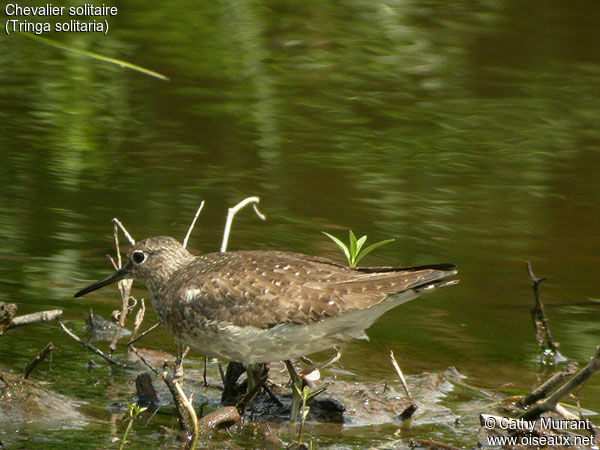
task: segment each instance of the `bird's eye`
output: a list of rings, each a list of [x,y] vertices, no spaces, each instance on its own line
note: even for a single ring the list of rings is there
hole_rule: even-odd
[[[133,261],[137,264],[141,264],[145,259],[146,257],[143,251],[134,251],[132,257]]]

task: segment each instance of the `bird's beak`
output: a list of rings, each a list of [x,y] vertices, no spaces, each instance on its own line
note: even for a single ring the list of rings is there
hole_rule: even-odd
[[[74,297],[79,297],[91,292],[99,289],[110,284],[121,280],[130,277],[126,267],[123,267],[115,272],[110,276],[102,280],[96,282],[86,287],[74,294]]]

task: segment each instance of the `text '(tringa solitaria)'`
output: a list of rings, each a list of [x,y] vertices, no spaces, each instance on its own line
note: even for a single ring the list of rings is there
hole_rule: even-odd
[[[458,282],[442,280],[456,273],[455,265],[445,264],[406,268],[378,267],[349,268],[323,258],[288,252],[270,251],[236,251],[192,256],[181,244],[171,237],[154,237],[136,243],[128,252],[126,264],[112,275],[85,288],[74,295],[78,297],[125,278],[133,278],[144,282],[151,293],[152,302],[161,322],[177,339],[204,355],[226,361],[239,361],[245,365],[293,359],[329,348],[355,338],[366,338],[364,331],[385,312],[428,291]]]

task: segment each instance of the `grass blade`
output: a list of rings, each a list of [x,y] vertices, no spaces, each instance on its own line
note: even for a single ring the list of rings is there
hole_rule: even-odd
[[[365,256],[369,253],[377,248],[387,244],[391,242],[395,241],[395,239],[386,239],[371,245],[364,249],[358,256],[356,260],[356,264],[357,263]]]
[[[85,50],[78,49],[67,45],[57,41],[33,34],[24,32],[18,32],[18,34],[25,37],[65,51],[81,55],[101,61],[117,65],[121,67],[136,71],[162,80],[168,81],[170,79],[167,76],[131,63]],[[4,25],[0,24],[4,30],[5,29]]]
[[[325,232],[321,232],[324,234],[328,237],[334,242],[335,242],[338,247],[343,251],[347,259],[349,264],[351,263],[351,257],[350,252],[348,248],[341,240],[330,234]]]
[[[356,265],[357,249],[357,244],[356,237],[352,231],[353,230],[349,230],[349,235],[350,253],[351,259],[349,264],[351,267],[355,267]]]
[[[363,235],[357,242],[357,253],[360,253],[361,249],[367,238],[367,235]]]

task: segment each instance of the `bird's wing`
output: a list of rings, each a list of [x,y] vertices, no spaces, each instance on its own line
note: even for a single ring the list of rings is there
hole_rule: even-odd
[[[242,251],[223,254],[209,254],[204,256],[208,263],[199,258],[193,263],[198,267],[188,269],[193,276],[184,283],[172,284],[186,287],[175,296],[180,303],[186,303],[195,313],[211,321],[226,322],[239,326],[252,326],[260,328],[267,328],[283,323],[305,324],[326,318],[338,316],[347,311],[368,308],[382,301],[390,295],[433,281],[453,273],[433,266],[413,269],[382,268],[381,272],[374,268],[354,269],[339,265],[326,259],[285,252]]]

